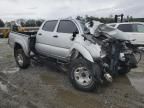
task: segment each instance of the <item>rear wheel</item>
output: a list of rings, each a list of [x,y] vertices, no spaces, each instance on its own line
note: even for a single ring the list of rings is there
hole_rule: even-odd
[[[30,58],[27,57],[22,49],[16,49],[14,52],[14,54],[16,62],[20,68],[25,69],[30,65]]]
[[[130,73],[130,68],[126,67],[122,67],[122,68],[118,70],[118,72],[120,75],[124,75],[128,73],[129,71]]]
[[[92,66],[90,62],[82,58],[78,58],[78,59],[73,60],[70,67],[69,77],[72,84],[75,88],[83,91],[91,91],[95,90],[95,89],[97,86],[97,84],[92,71]],[[99,71],[99,70],[100,69],[96,70]]]

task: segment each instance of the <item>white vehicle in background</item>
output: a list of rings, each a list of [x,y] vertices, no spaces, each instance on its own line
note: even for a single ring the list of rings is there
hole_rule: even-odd
[[[130,38],[135,39],[135,41],[131,41],[133,42],[131,43],[139,46],[144,46],[144,23],[140,22],[126,22],[122,23],[116,23],[106,24],[108,25],[118,29],[130,35],[127,35],[129,39]]]

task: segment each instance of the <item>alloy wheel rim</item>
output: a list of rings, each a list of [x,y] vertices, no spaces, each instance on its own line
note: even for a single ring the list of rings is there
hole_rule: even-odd
[[[23,64],[23,57],[20,53],[19,55],[18,53],[17,60],[20,66],[24,65]]]
[[[74,77],[77,83],[83,86],[89,86],[87,85],[91,84],[92,81],[92,77],[89,71],[86,67],[79,67],[75,69],[74,73]]]

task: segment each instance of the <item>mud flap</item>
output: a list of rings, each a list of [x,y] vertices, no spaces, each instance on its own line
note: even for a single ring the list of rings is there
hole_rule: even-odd
[[[134,55],[130,54],[132,55],[129,55],[129,64],[131,68],[137,68],[137,65],[138,63]]]
[[[102,76],[102,71],[100,65],[97,63],[92,63],[92,65],[93,75],[98,83],[103,83]]]

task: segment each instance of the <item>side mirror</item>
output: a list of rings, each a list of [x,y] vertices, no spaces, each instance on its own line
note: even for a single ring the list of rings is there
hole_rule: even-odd
[[[76,31],[72,33],[74,34],[72,35],[75,35],[80,34],[78,33],[80,32]]]
[[[78,31],[74,31],[76,32],[73,32],[72,39],[70,40],[74,41],[75,38],[79,32]]]

